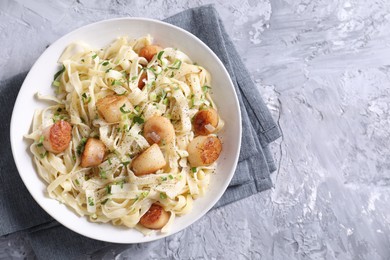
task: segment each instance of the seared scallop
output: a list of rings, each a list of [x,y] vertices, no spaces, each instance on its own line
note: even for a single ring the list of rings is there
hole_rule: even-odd
[[[43,145],[46,150],[48,151],[56,154],[62,152],[68,147],[71,140],[72,134],[72,126],[68,122],[61,120],[46,128],[42,131],[43,138],[44,137],[43,141]]]
[[[147,141],[151,144],[157,143],[158,144],[164,144],[169,143],[174,139],[175,135],[175,131],[173,126],[170,120],[165,117],[161,116],[154,116],[150,118],[145,122],[144,127],[143,134]]]
[[[164,227],[167,223],[169,219],[170,215],[170,213],[166,211],[160,206],[156,204],[152,204],[152,205],[148,211],[142,216],[139,222],[141,225],[147,228],[152,229],[160,229]]]
[[[120,121],[122,117],[123,114],[126,114],[132,112],[133,108],[133,107],[127,97],[123,96],[111,95],[109,95],[97,101],[96,105],[98,112],[103,116],[104,120],[110,123],[115,123]]]
[[[216,110],[212,108],[210,108],[206,110],[202,110],[198,111],[194,117],[193,121],[194,129],[196,135],[208,135],[214,132],[218,124],[218,115]]]
[[[144,57],[149,63],[152,60],[155,55],[159,53],[162,49],[160,46],[156,45],[150,45],[143,47],[139,52],[139,56],[140,56]]]
[[[164,156],[159,147],[157,144],[154,144],[148,148],[132,161],[132,169],[135,175],[139,176],[142,175],[154,173],[158,170],[164,167],[165,167],[166,163]]]
[[[199,136],[193,139],[189,144],[187,149],[189,154],[188,159],[192,167],[203,166],[211,164],[217,160],[221,152],[222,148],[222,144],[218,137],[210,135],[211,136]]]
[[[84,150],[81,156],[81,164],[79,164],[83,167],[94,167],[99,165],[103,162],[105,154],[105,146],[103,142],[98,139],[94,138],[89,138],[86,143],[85,146]]]

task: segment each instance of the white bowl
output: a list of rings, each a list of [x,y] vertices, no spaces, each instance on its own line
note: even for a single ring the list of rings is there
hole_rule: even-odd
[[[102,21],[82,27],[64,36],[51,45],[39,58],[29,72],[21,88],[15,104],[11,121],[10,133],[13,156],[20,175],[28,190],[39,205],[56,220],[68,228],[82,235],[99,240],[117,243],[137,243],[155,240],[177,232],[189,226],[210,210],[220,198],[228,186],[234,173],[238,159],[241,141],[241,121],[239,103],[231,80],[221,61],[206,45],[193,35],[180,28],[160,21],[140,18],[123,18]],[[170,232],[165,234],[158,232],[146,237],[137,230],[105,224],[89,222],[86,217],[80,217],[64,205],[53,199],[49,198],[46,192],[46,185],[38,175],[32,159],[32,155],[29,151],[30,142],[22,136],[29,133],[35,109],[47,106],[44,102],[38,101],[35,97],[36,93],[54,94],[51,85],[53,76],[58,69],[57,60],[67,45],[76,41],[83,41],[97,48],[101,48],[120,36],[129,36],[137,38],[150,33],[157,44],[164,46],[177,47],[210,72],[212,77],[212,95],[218,107],[221,117],[227,122],[220,134],[223,141],[223,148],[216,174],[212,176],[209,189],[205,196],[199,199],[195,200],[193,210],[186,215],[176,218]]]

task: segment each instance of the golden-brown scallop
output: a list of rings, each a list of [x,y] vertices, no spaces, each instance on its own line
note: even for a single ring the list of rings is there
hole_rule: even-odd
[[[147,73],[145,72],[143,72],[140,77],[139,81],[138,82],[138,88],[142,90],[145,85],[144,79],[145,80],[147,80]]]
[[[165,167],[166,163],[164,156],[159,147],[157,144],[154,144],[148,148],[132,161],[132,169],[135,175],[139,176],[142,175],[153,173],[162,168]]]
[[[123,114],[125,114],[130,113],[133,109],[133,107],[127,97],[123,96],[111,95],[109,95],[97,101],[96,105],[98,111],[104,119],[106,121],[110,123],[115,123],[120,121]]]
[[[175,135],[175,131],[173,126],[170,120],[165,117],[161,116],[153,116],[146,121],[144,125],[143,134],[147,141],[151,144],[157,143],[158,145],[169,143],[174,139]]]
[[[210,108],[206,110],[202,110],[198,111],[194,117],[193,121],[194,129],[196,135],[208,135],[214,132],[216,127],[217,127],[219,118],[218,119],[218,114],[216,110],[212,108]]]
[[[211,136],[199,136],[193,139],[189,144],[187,149],[189,154],[188,159],[192,167],[202,166],[209,165],[217,160],[221,152],[222,148],[222,144],[220,140],[215,136],[209,135]]]
[[[152,60],[155,55],[159,53],[162,49],[160,46],[156,45],[150,45],[143,47],[139,52],[139,56],[140,56],[144,57],[149,63]]]
[[[68,122],[61,120],[46,128],[42,131],[43,138],[44,137],[43,141],[43,145],[46,150],[48,151],[56,154],[62,152],[68,147],[71,140],[72,133],[72,126]]]
[[[86,143],[85,146],[84,150],[81,156],[81,167],[94,167],[99,165],[103,162],[105,154],[105,150],[106,150],[104,143],[100,140],[95,138],[89,138]]]
[[[148,211],[141,217],[139,223],[143,226],[150,229],[160,229],[164,227],[167,223],[168,222],[170,217],[170,213],[166,211],[160,206],[156,204],[152,204],[152,205]]]

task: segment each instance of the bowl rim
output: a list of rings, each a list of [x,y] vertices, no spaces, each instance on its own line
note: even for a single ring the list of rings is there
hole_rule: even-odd
[[[227,189],[236,170],[239,158],[241,148],[242,134],[242,121],[240,105],[236,91],[230,75],[220,59],[206,44],[193,34],[175,25],[162,21],[154,19],[141,17],[119,17],[117,18],[106,19],[84,25],[77,28],[69,32],[57,39],[47,48],[42,52],[31,67],[19,90],[12,112],[10,123],[10,140],[12,153],[19,175],[28,191],[35,201],[45,212],[62,225],[76,233],[86,237],[101,241],[113,243],[124,244],[142,243],[157,240],[174,234],[187,228],[193,224],[206,214],[220,199]],[[151,236],[145,236],[142,241],[132,242],[133,241],[108,240],[96,237],[77,230],[72,226],[70,226],[61,219],[56,218],[49,213],[46,209],[46,207],[34,194],[30,186],[26,184],[28,180],[27,180],[26,176],[20,173],[23,169],[22,165],[19,165],[16,152],[16,144],[17,140],[13,130],[16,125],[16,120],[15,109],[23,104],[20,104],[22,90],[26,87],[32,74],[31,73],[37,65],[43,54],[54,48],[58,44],[80,31],[93,27],[113,22],[119,22],[141,22],[154,23],[163,26],[169,27],[174,30],[177,30],[186,35],[194,41],[201,45],[209,53],[222,69],[223,73],[226,75],[234,94],[234,102],[236,106],[239,124],[238,129],[238,148],[234,157],[232,172],[226,185],[221,190],[218,196],[214,197],[208,205],[187,224],[173,232],[161,233]],[[35,170],[34,174],[37,174],[36,169]]]

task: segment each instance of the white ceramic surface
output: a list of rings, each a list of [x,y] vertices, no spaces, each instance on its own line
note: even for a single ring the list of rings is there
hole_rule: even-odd
[[[38,59],[27,76],[22,86],[16,101],[11,121],[10,133],[13,156],[22,180],[38,204],[51,216],[68,228],[82,235],[99,240],[118,243],[137,243],[155,240],[177,232],[185,228],[200,218],[215,204],[225,191],[233,175],[237,164],[241,141],[241,121],[239,104],[231,81],[228,74],[220,60],[206,45],[193,35],[184,30],[166,23],[154,20],[141,18],[122,18],[118,19],[107,20],[82,27],[64,36],[51,45]],[[81,41],[97,48],[103,47],[117,37],[126,35],[135,38],[143,36],[147,33],[151,34],[157,43],[162,46],[176,47],[186,53],[195,61],[206,68],[212,74],[212,95],[219,109],[219,113],[226,122],[225,128],[219,133],[224,144],[217,171],[213,176],[207,195],[195,201],[192,213],[176,218],[170,232],[165,234],[157,232],[149,236],[145,236],[136,230],[106,224],[90,223],[86,217],[80,217],[64,205],[55,200],[48,197],[46,191],[46,185],[39,177],[36,171],[29,148],[30,142],[22,137],[30,131],[34,110],[46,106],[45,102],[37,100],[35,96],[37,92],[45,94],[53,94],[51,84],[54,73],[58,70],[57,60],[67,45],[76,41]]]

